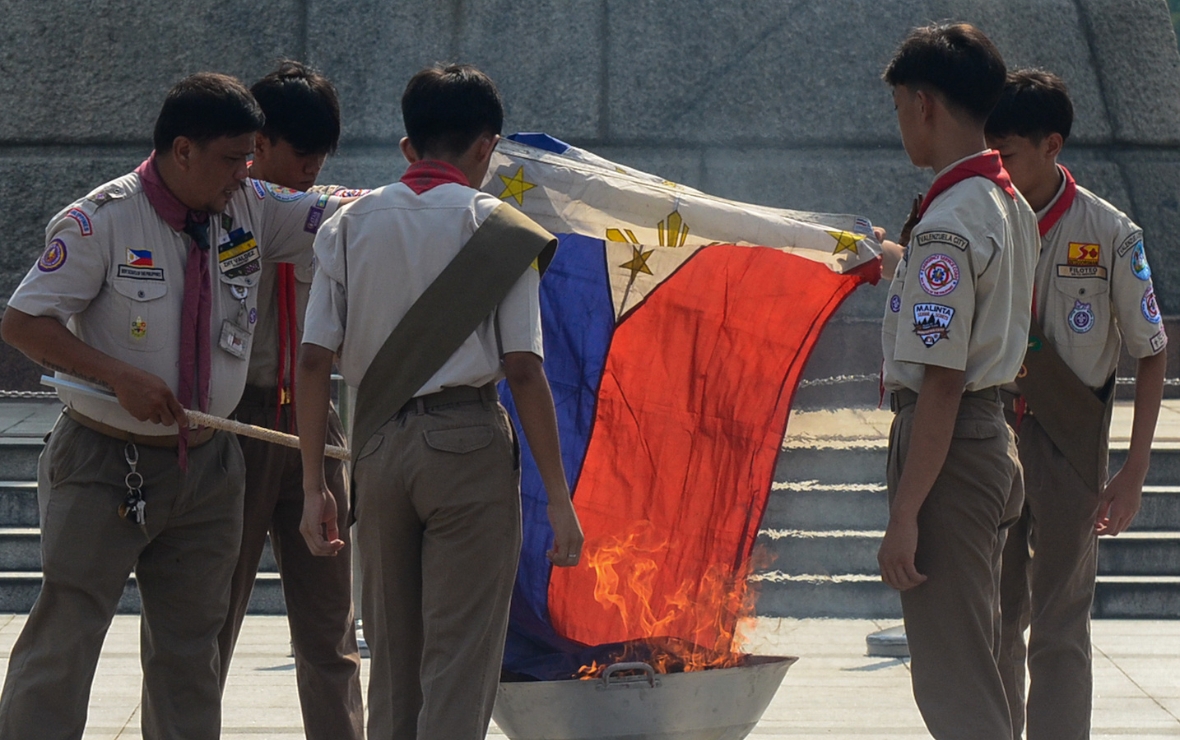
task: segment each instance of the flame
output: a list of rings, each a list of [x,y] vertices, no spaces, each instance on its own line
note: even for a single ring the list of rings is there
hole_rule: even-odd
[[[660,605],[652,602],[653,582],[659,568],[657,559],[672,546],[667,539],[657,539],[649,523],[642,522],[625,535],[600,538],[584,547],[584,562],[597,573],[593,597],[605,609],[616,613],[627,633],[640,635],[641,639],[627,643],[604,663],[594,661],[580,668],[576,677],[584,680],[598,678],[610,663],[638,661],[650,663],[657,673],[688,672],[736,666],[745,658],[742,650],[752,626],[756,593],[747,579],[755,566],[755,558],[749,558],[740,567],[710,566],[699,581],[685,580]]]

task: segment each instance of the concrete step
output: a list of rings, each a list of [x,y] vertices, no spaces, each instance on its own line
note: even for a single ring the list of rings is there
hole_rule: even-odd
[[[29,613],[41,589],[42,574],[38,572],[21,573],[0,573],[0,613]],[[280,579],[276,573],[260,573],[254,587],[249,607],[249,614],[272,615],[286,614]],[[141,602],[134,574],[129,579],[119,603],[117,614],[138,614],[141,609]]]
[[[899,595],[874,576],[851,574],[831,576],[817,574],[793,576],[777,572],[759,574],[753,579],[759,592],[756,608],[757,615],[766,617],[816,618],[899,619],[901,615]],[[1099,576],[1092,613],[1094,618],[1109,619],[1180,619],[1180,576]]]
[[[36,528],[22,528],[0,527],[0,572],[7,573],[35,572],[41,570],[40,530]],[[277,567],[268,537],[260,562],[260,573],[277,573]]]
[[[774,571],[793,576],[808,574],[827,576],[838,575],[878,575],[877,553],[884,532],[856,530],[782,530],[764,529],[759,532],[758,544],[770,559],[763,571]],[[1104,537],[1099,540],[1099,574],[1116,576],[1180,576],[1180,532],[1126,532],[1115,538]]]
[[[37,464],[40,453],[44,445],[43,440],[38,437],[0,437],[0,480],[9,481],[35,481],[37,477]]]
[[[0,481],[0,527],[35,527],[39,525],[39,517],[37,499],[37,485],[34,480],[28,481]]]

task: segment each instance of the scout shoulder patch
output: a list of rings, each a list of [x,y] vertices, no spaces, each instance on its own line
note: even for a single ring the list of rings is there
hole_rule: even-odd
[[[93,225],[88,214],[78,208],[71,208],[66,212],[65,216],[73,220],[78,226],[82,235],[87,237],[93,235]]]
[[[1144,294],[1141,300],[1141,311],[1146,320],[1154,324],[1160,323],[1161,317],[1156,298],[1154,293],[1153,286],[1149,285]]]
[[[969,246],[969,240],[965,237],[953,232],[944,230],[930,231],[919,234],[914,237],[918,246],[923,247],[935,243],[947,244],[956,248],[962,251],[966,251]]]
[[[255,195],[259,200],[263,200],[266,198],[267,192],[262,182],[255,179],[250,179],[250,183]]]
[[[949,337],[949,328],[956,310],[949,306],[933,303],[920,303],[914,305],[914,332],[928,349],[933,346],[941,340]]]
[[[281,186],[273,183],[266,182],[262,184],[266,192],[270,194],[274,199],[283,202],[293,202],[303,199],[307,194],[305,192]]]
[[[959,284],[960,274],[957,264],[952,258],[945,254],[937,253],[927,257],[920,265],[918,277],[920,286],[927,294],[938,297],[947,295],[954,291]]]
[[[67,259],[67,250],[65,242],[58,238],[54,238],[46,247],[37,263],[38,270],[46,273],[56,271],[64,265]]]
[[[1093,311],[1090,303],[1083,303],[1075,299],[1075,305],[1068,315],[1067,319],[1070,329],[1077,333],[1087,333],[1093,328],[1095,320]]]
[[[1142,240],[1139,240],[1132,249],[1129,264],[1132,272],[1136,278],[1142,281],[1149,281],[1152,276],[1151,270],[1146,257]]]
[[[1128,236],[1120,245],[1116,251],[1118,257],[1123,257],[1138,244],[1142,244],[1143,230],[1137,230]]]
[[[222,275],[230,279],[253,274],[261,269],[260,251],[252,233],[240,228],[227,235],[218,247],[218,267]]]

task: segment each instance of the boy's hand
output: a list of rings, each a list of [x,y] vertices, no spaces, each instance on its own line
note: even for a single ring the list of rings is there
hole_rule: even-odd
[[[570,498],[566,496],[558,496],[549,501],[547,508],[548,517],[555,536],[553,548],[545,554],[552,564],[558,567],[570,567],[579,564],[584,537]]]
[[[927,580],[927,576],[920,574],[916,569],[914,562],[918,539],[918,527],[916,519],[898,521],[891,518],[878,554],[878,560],[883,581],[892,588],[902,591],[915,587]]]
[[[1142,480],[1138,480],[1123,467],[1109,482],[1100,497],[1096,528],[1098,536],[1116,536],[1128,528],[1137,514],[1141,506]]]
[[[305,490],[303,509],[300,531],[304,537],[312,554],[319,556],[334,556],[345,547],[345,542],[340,539],[337,522],[337,509],[334,496],[326,487],[320,486],[318,491],[314,489]]]

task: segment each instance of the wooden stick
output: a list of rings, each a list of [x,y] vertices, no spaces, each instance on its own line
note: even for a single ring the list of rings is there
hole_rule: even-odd
[[[231,432],[237,434],[292,448],[299,448],[299,437],[265,428],[219,417],[194,410],[186,410],[186,414],[191,424],[198,425]],[[325,457],[346,461],[350,460],[350,450],[334,445],[325,445]]]

